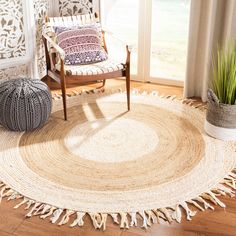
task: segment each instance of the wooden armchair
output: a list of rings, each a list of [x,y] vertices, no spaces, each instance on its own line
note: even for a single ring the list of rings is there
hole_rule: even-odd
[[[103,81],[103,85],[105,85],[105,81],[108,79],[120,77],[126,77],[127,102],[127,107],[130,111],[130,55],[131,51],[128,45],[126,45],[126,53],[127,55],[125,63],[118,63],[109,58],[105,61],[87,65],[65,65],[64,61],[65,57],[65,52],[59,46],[56,42],[55,33],[53,30],[55,26],[80,26],[93,23],[100,24],[99,18],[98,18],[96,13],[94,14],[87,14],[69,17],[57,17],[47,18],[45,24],[43,32],[43,38],[45,46],[47,65],[47,75],[61,85],[62,97],[63,97],[64,119],[67,120],[66,92],[66,82],[69,80],[75,81],[80,85],[91,83],[96,83],[99,81]],[[110,32],[102,31],[102,40],[104,49],[108,53],[107,47],[105,39],[105,34]]]

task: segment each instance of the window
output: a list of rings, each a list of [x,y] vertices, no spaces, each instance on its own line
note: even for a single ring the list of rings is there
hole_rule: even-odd
[[[131,61],[131,73],[136,76],[137,72],[137,53],[138,37],[138,33],[139,27],[138,29],[139,9],[139,1],[135,0],[101,0],[102,17],[102,21],[103,27],[115,34],[115,36],[119,38],[123,41],[128,43],[128,44],[133,46]],[[115,51],[116,55],[122,53],[119,51]],[[117,43],[119,42],[114,42]]]
[[[154,0],[150,1],[136,0],[101,0],[101,4],[102,20],[103,26],[116,34],[123,40],[133,45],[133,48],[131,62],[132,73],[135,78],[144,81],[164,82],[170,84],[175,84],[179,85],[183,83],[185,77],[187,50],[190,7],[191,0]]]

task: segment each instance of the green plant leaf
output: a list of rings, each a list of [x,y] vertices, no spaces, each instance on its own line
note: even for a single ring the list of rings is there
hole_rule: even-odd
[[[217,54],[217,58],[213,57],[212,63],[213,71],[213,77],[212,82],[210,87],[214,92],[218,98],[221,103],[228,104],[236,104],[236,49],[236,40],[233,40],[226,49],[219,49],[218,47]]]

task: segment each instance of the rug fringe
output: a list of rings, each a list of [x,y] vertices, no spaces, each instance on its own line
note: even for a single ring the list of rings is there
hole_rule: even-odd
[[[171,95],[161,94],[160,95],[158,91],[150,91],[152,92],[146,91],[142,91],[139,89],[132,89],[131,94],[136,95],[143,95],[154,96],[165,99],[174,100],[172,101],[177,100],[181,102],[186,105],[188,105],[194,108],[201,110],[205,110],[206,108],[206,104],[196,100],[197,99],[185,98],[179,98],[175,95]],[[66,96],[69,97],[86,95],[90,94],[94,94],[105,93],[106,91],[106,94],[123,93],[126,93],[126,90],[121,88],[115,89],[108,89],[108,91],[107,91],[103,88],[99,88],[101,89],[84,90],[80,91],[74,90],[71,91],[71,94],[67,94]],[[62,99],[62,94],[54,93],[52,98],[55,100]]]
[[[70,219],[70,216],[74,214],[76,212],[71,210],[66,210],[66,211],[60,222],[58,224],[59,226],[64,225],[68,223]]]
[[[130,219],[131,217],[130,227],[134,227],[133,226],[137,227],[138,223],[137,222],[137,213],[135,212],[131,212],[130,214],[129,212]]]
[[[84,225],[84,220],[83,219],[86,214],[87,213],[81,212],[76,212],[77,217],[76,218],[72,224],[71,223],[70,227],[74,227],[78,225],[79,227],[80,225],[80,227]]]
[[[42,219],[50,218],[50,222],[59,226],[65,225],[69,223],[72,216],[74,219],[70,225],[70,227],[74,227],[78,226],[80,227],[84,226],[84,216],[89,216],[95,229],[99,229],[106,230],[106,227],[108,215],[112,218],[113,222],[117,224],[122,228],[137,227],[138,225],[138,214],[142,220],[142,228],[146,229],[153,224],[160,223],[160,218],[170,224],[174,221],[180,223],[183,217],[182,212],[186,214],[186,219],[190,221],[196,214],[197,210],[202,211],[209,209],[214,210],[213,204],[225,208],[226,206],[219,198],[219,196],[227,196],[234,197],[236,188],[235,189],[236,176],[235,169],[227,175],[215,188],[200,195],[193,199],[178,203],[177,205],[164,208],[154,209],[136,212],[101,213],[89,213],[76,211],[68,209],[63,209],[43,203],[41,203],[23,196],[19,193],[15,191],[8,186],[1,182],[0,187],[0,199],[6,198],[8,201],[22,199],[18,204],[14,206],[14,210],[23,206],[28,211],[25,217],[30,218],[34,216],[38,216]]]

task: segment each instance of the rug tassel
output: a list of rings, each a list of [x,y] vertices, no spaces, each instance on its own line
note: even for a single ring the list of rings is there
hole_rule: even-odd
[[[212,192],[217,195],[220,196],[226,196],[227,195],[226,192],[223,191],[219,189],[212,189]]]
[[[120,227],[120,228],[124,229],[123,228],[129,229],[129,224],[127,216],[127,213],[123,212],[121,212],[119,213],[121,218]]]
[[[45,214],[40,216],[41,219],[45,219],[53,214],[56,209],[55,207],[51,207],[48,213]]]
[[[143,219],[143,223],[142,228],[143,228],[147,229],[149,225],[150,226],[151,226],[151,222],[148,222],[148,219],[144,211],[139,211],[141,212],[138,212],[142,218]]]
[[[14,193],[16,193],[13,189],[9,189],[8,191],[2,194],[2,198],[9,197]]]
[[[72,224],[71,223],[70,227],[75,227],[76,225],[81,226],[85,225],[84,224],[84,222],[83,217],[87,214],[83,212],[76,212],[77,217],[76,218]]]
[[[235,195],[235,191],[232,190],[232,189],[221,184],[220,183],[217,187],[217,188],[210,190],[217,196],[225,196],[229,195],[230,197],[234,197]]]
[[[29,201],[29,199],[24,197],[22,201],[18,204],[14,206],[14,209],[16,209],[25,204]]]
[[[75,96],[79,95],[79,92],[76,90],[72,90],[72,92],[74,95]]]
[[[51,207],[51,206],[46,204],[43,208],[41,212],[39,213],[40,215],[44,215],[50,211]]]
[[[192,220],[191,217],[195,216],[197,212],[195,211],[190,210],[190,209],[187,204],[188,203],[184,202],[179,205],[186,211],[187,216],[187,220],[191,221]]]
[[[203,104],[198,104],[193,106],[195,109],[196,107],[196,109],[201,107],[202,105]]]
[[[204,104],[203,104],[198,108],[202,111],[203,111],[207,109],[207,106]]]
[[[171,99],[172,95],[167,95],[166,94],[165,99]]]
[[[200,196],[194,199],[197,201],[203,203],[205,209],[211,208],[209,209],[214,210],[214,207],[212,206],[201,197]]]
[[[13,194],[9,196],[7,200],[8,201],[9,201],[22,198],[23,196],[17,192],[13,192],[15,193],[11,193]]]
[[[157,222],[159,225],[160,221],[160,212],[157,210],[155,209],[151,211],[155,212],[154,213],[156,217]]]
[[[220,184],[216,187],[220,190],[223,191],[231,197],[234,197],[235,195],[235,190],[234,192],[231,188],[224,186],[226,185]]]
[[[52,217],[50,218],[50,222],[53,224],[57,223],[56,222],[60,217],[64,210],[59,208],[60,209],[55,210],[53,213]]]
[[[172,214],[172,219],[175,220],[179,223],[181,223],[182,215],[182,213],[179,205],[178,203],[174,209],[174,212]]]
[[[157,212],[158,212],[157,216],[158,214],[157,220],[158,218],[158,222],[160,222],[160,219],[164,219],[163,220],[168,222],[169,223],[170,223],[166,217],[163,212],[161,212],[158,208]]]
[[[161,208],[157,210],[161,211],[163,213],[167,221],[171,224],[172,222],[173,221],[171,216],[169,212],[166,208]]]
[[[119,224],[120,224],[118,218],[118,214],[116,213],[111,213],[110,215],[112,218],[114,223]]]
[[[216,196],[216,194],[212,193],[214,192],[208,191],[207,194],[209,194],[216,203],[216,205],[218,205],[223,208],[227,207],[226,206],[224,203],[219,200]]]
[[[208,193],[203,193],[201,196],[205,199],[210,201],[211,202],[215,205],[217,205],[217,203],[214,198],[207,194]]]
[[[188,99],[181,99],[182,104],[185,104],[186,103]]]
[[[202,197],[205,199],[210,201],[216,205],[218,205],[222,207],[223,208],[225,208],[225,204],[218,199],[212,192],[208,192],[203,194],[202,193]]]
[[[227,185],[233,189],[236,190],[236,184],[234,178],[230,177],[229,177],[225,178],[225,179],[223,183]]]
[[[11,194],[7,199],[7,201],[9,201],[21,198],[22,197],[19,193],[15,192]]]
[[[202,211],[205,211],[205,209],[199,205],[196,201],[192,200],[190,200],[187,202],[193,205],[198,209]]]
[[[1,190],[0,193],[0,203],[1,203],[4,193],[7,188],[5,185]]]
[[[232,183],[233,189],[235,189],[236,191],[236,178],[232,177],[231,181],[232,179]]]
[[[94,227],[95,229],[99,229],[100,228],[101,218],[100,214],[96,213],[89,213],[91,219]]]
[[[45,205],[46,204],[41,204],[35,211],[33,214],[33,216],[41,215],[41,212],[40,211],[44,209]]]
[[[137,216],[136,218],[137,213],[135,212],[130,212],[132,213],[127,213],[130,215],[131,219],[130,225],[131,227],[136,226],[137,228]]]
[[[151,210],[145,211],[146,215],[147,213],[148,218],[148,222],[150,222],[154,224],[157,223],[157,218],[153,211]]]
[[[233,180],[224,180],[224,182],[223,183],[228,186],[235,190],[236,190],[236,187],[234,187],[235,184],[231,181]]]
[[[103,232],[104,231],[106,230],[106,226],[107,218],[108,214],[104,213],[102,213],[101,216],[101,220],[100,227],[98,228],[103,228]]]
[[[26,204],[25,210],[31,209],[30,208],[35,202],[35,201],[30,199],[29,201],[28,199],[28,202]]]
[[[236,173],[232,172],[228,175],[234,178],[235,181],[236,179]]]
[[[66,210],[66,212],[64,216],[63,216],[61,220],[58,224],[59,226],[67,224],[69,222],[70,216],[74,214],[76,212],[71,210]]]
[[[24,216],[28,218],[32,217],[33,212],[42,204],[38,202],[35,202],[34,207],[33,205],[32,209]]]

